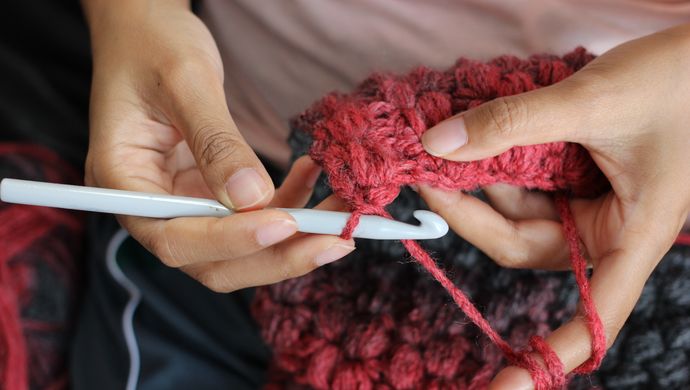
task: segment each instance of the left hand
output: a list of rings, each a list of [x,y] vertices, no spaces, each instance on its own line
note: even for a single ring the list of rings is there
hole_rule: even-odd
[[[582,144],[611,183],[612,190],[596,199],[572,199],[571,207],[587,256],[594,268],[590,282],[592,296],[606,332],[607,348],[611,346],[634,306],[648,277],[672,244],[687,217],[690,203],[690,119],[690,25],[684,25],[625,43],[604,54],[564,81],[535,91],[497,99],[444,121],[425,133],[422,140],[429,153],[451,160],[462,161],[476,160],[494,156],[515,146],[564,141]],[[460,192],[449,193],[420,185],[420,193],[432,209],[440,213],[455,231],[502,265],[517,268],[567,269],[569,255],[555,208],[547,194],[530,192],[505,185],[497,185],[486,189],[493,207]],[[589,359],[591,352],[590,334],[582,316],[577,315],[548,336],[547,341],[562,361],[567,373]],[[533,386],[529,373],[516,367],[506,367],[492,382],[490,389],[529,389]]]

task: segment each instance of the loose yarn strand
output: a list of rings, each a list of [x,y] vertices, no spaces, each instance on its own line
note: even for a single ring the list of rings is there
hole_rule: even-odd
[[[490,339],[494,343],[507,355],[513,360],[518,356],[508,344],[492,327],[467,296],[458,288],[453,283],[441,269],[436,264],[433,258],[421,247],[419,243],[413,240],[401,240],[404,246],[415,260],[424,267],[426,271],[446,289],[454,301],[473,323],[479,327]]]
[[[577,373],[588,373],[594,371],[600,366],[606,351],[606,338],[603,325],[597,311],[591,295],[589,280],[587,276],[587,263],[582,254],[580,246],[580,239],[572,212],[570,208],[568,198],[562,194],[557,194],[555,198],[557,208],[561,218],[565,237],[568,242],[571,260],[571,264],[576,280],[582,302],[582,309],[584,313],[591,336],[592,351],[590,358],[573,371]]]
[[[539,336],[533,336],[528,343],[532,351],[540,354],[544,362],[545,369],[526,351],[516,352],[493,328],[467,296],[448,277],[438,266],[432,257],[415,240],[401,240],[408,252],[435,280],[439,282],[466,316],[500,349],[511,363],[528,370],[537,390],[563,388],[567,383],[562,362],[547,342]],[[564,234],[568,243],[572,266],[578,286],[588,327],[592,337],[592,357],[576,369],[576,373],[588,373],[598,368],[605,353],[605,337],[602,324],[593,302],[586,272],[587,263],[581,253],[579,236],[569,204],[568,198],[562,194],[557,194],[555,200],[562,221]],[[342,233],[342,238],[350,238],[362,214],[355,210]],[[384,210],[379,210],[376,215],[392,218],[390,214]]]
[[[495,344],[507,355],[511,357],[511,360],[515,359],[517,355],[510,346],[492,327],[467,296],[458,288],[454,284],[448,277],[436,264],[433,258],[421,247],[419,243],[413,240],[401,240],[402,243],[412,257],[444,287],[454,301],[474,324],[480,328],[491,340]],[[340,237],[347,239],[351,238],[353,232],[361,217],[361,213],[354,211],[351,217],[348,221]],[[384,210],[380,210],[376,215],[393,219],[390,214]]]

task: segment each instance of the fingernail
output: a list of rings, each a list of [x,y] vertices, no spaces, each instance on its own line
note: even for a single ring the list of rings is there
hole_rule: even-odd
[[[316,256],[315,262],[318,266],[322,266],[326,264],[330,263],[343,257],[351,252],[356,248],[353,246],[339,244],[335,244],[323,252]]]
[[[269,189],[262,177],[252,168],[241,168],[226,181],[226,191],[232,204],[233,209],[241,209],[253,206],[262,201],[268,193]]]
[[[294,221],[288,220],[279,220],[260,227],[257,229],[255,234],[257,243],[264,247],[270,246],[287,238],[294,234],[297,230],[297,225]]]
[[[466,127],[462,116],[441,122],[431,129],[425,132],[422,136],[422,143],[427,152],[435,156],[444,156],[454,151],[467,143],[468,137]]]

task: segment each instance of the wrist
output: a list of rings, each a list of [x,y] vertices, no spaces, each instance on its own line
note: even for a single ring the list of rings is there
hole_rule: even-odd
[[[136,27],[146,23],[151,17],[155,18],[158,12],[165,9],[170,9],[191,10],[190,0],[120,0],[116,1],[108,0],[81,0],[82,8],[89,28],[93,49],[95,50],[99,43],[114,33],[117,34],[128,29]]]

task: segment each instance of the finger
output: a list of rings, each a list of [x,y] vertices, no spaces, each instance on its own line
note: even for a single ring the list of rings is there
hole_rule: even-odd
[[[431,209],[441,215],[455,232],[481,250],[500,265],[511,268],[532,268],[556,270],[569,268],[567,246],[562,234],[560,222],[542,219],[535,219],[516,221],[508,220],[489,205],[474,197],[460,192],[446,192],[423,185],[419,187],[419,192]]]
[[[511,185],[499,183],[486,187],[482,189],[494,209],[510,220],[539,219],[545,219],[558,221],[559,217],[553,201],[552,197],[542,192],[535,192],[520,188]]]
[[[176,195],[200,198],[214,199],[214,195],[210,191],[200,171],[196,168],[191,168],[186,170],[177,172],[173,178],[172,187],[172,194]]]
[[[321,172],[321,168],[307,156],[303,156],[296,160],[280,188],[276,190],[275,195],[270,205],[273,207],[288,207],[297,208],[304,207],[310,198],[317,180]]]
[[[422,142],[427,152],[433,155],[456,161],[470,161],[497,155],[515,146],[538,144],[559,141],[575,141],[577,131],[585,126],[584,122],[586,117],[578,107],[583,99],[579,97],[580,93],[577,80],[566,79],[565,81],[537,90],[493,100],[443,121],[425,132],[422,137]]]
[[[247,287],[273,283],[293,277],[301,276],[320,266],[341,258],[354,249],[354,240],[342,240],[336,236],[298,233],[293,238],[278,245],[275,250],[265,250],[256,255],[228,261],[212,263],[198,264],[182,267],[182,270],[214,291],[223,292],[228,292]],[[347,208],[344,202],[332,194],[313,209],[340,211],[345,211]],[[246,272],[246,275],[241,273],[231,274],[235,272]],[[271,256],[279,258],[271,261]],[[238,262],[244,262],[244,265],[237,265]],[[266,271],[266,266],[270,266],[270,270]],[[258,261],[259,258],[258,265],[251,266]]]
[[[606,339],[606,349],[611,346],[638,299],[646,281],[663,253],[650,239],[645,238],[643,234],[627,234],[619,249],[609,252],[599,260],[590,281],[592,298],[602,322]],[[565,373],[573,371],[590,357],[592,350],[592,343],[587,318],[580,309],[577,315],[570,321],[553,332],[546,340],[563,364]],[[523,369],[511,366],[504,369],[496,377],[489,388],[494,390],[509,389],[532,389],[534,385],[528,373]],[[535,355],[537,361],[542,362],[541,357]]]
[[[239,213],[222,218],[178,218],[167,220],[161,220],[135,217],[120,217],[119,219],[123,225],[136,239],[165,264],[172,267],[179,267],[196,263],[231,259],[249,255],[286,239],[296,233],[297,225],[294,219],[286,212],[274,209]]]
[[[315,205],[314,209],[334,211],[348,211],[347,204],[340,198],[335,195],[330,195],[316,206]]]
[[[255,154],[243,138],[229,113],[221,80],[216,70],[203,65],[193,63],[171,69],[167,75],[162,78],[163,89],[169,96],[169,117],[173,118],[173,123],[183,134],[208,185],[216,198],[226,206],[236,210],[245,210],[265,207],[273,196],[274,189],[270,177]]]
[[[244,288],[275,283],[288,279],[304,275],[314,269],[344,257],[355,249],[353,240],[344,240],[336,236],[320,235],[305,235],[264,250],[256,254],[243,258],[209,264],[199,264],[183,268],[184,271],[210,289],[217,292],[231,292]]]

